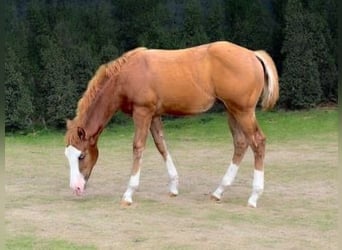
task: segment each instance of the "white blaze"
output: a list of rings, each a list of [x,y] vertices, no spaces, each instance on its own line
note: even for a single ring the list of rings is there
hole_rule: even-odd
[[[84,176],[80,173],[79,168],[79,156],[80,156],[82,152],[76,148],[71,145],[69,145],[65,150],[65,154],[69,162],[70,170],[70,186],[75,192],[76,190],[76,194],[79,194],[83,192],[85,184]]]

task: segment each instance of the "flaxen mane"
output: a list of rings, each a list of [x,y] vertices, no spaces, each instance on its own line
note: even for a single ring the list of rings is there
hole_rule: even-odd
[[[88,85],[87,89],[78,103],[76,119],[78,120],[82,117],[84,117],[84,115],[87,111],[91,105],[97,94],[102,88],[107,79],[116,75],[120,72],[121,67],[126,63],[129,57],[137,53],[139,51],[147,49],[142,47],[130,51],[124,54],[117,59],[106,64],[101,65],[96,72],[94,76],[90,81]]]

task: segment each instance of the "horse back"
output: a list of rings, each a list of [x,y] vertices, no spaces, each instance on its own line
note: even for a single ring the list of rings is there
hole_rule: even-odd
[[[127,95],[127,99],[137,104],[142,105],[153,104],[156,108],[156,113],[187,114],[192,114],[204,112],[212,106],[216,99],[220,99],[227,105],[231,103],[242,104],[251,100],[250,96],[255,95],[255,99],[259,98],[262,88],[262,82],[255,84],[261,79],[257,75],[262,68],[258,68],[259,64],[253,52],[241,47],[228,42],[217,42],[191,48],[178,50],[144,50],[139,52],[126,64],[122,74],[119,75],[124,81],[124,88]]]

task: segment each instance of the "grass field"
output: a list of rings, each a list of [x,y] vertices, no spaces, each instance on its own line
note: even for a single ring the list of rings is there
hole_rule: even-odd
[[[100,157],[90,180],[84,197],[74,197],[68,187],[69,170],[64,154],[63,132],[41,132],[24,135],[9,135],[5,137],[6,187],[5,221],[7,233],[6,249],[289,249],[337,249],[338,226],[337,155],[337,110],[327,109],[298,112],[261,112],[257,114],[261,125],[268,138],[266,158],[265,189],[256,209],[247,208],[246,204],[251,190],[253,158],[250,149],[243,161],[235,183],[225,194],[221,203],[212,202],[208,196],[218,185],[232,156],[232,142],[224,114],[210,114],[183,119],[167,120],[164,124],[167,142],[180,176],[180,195],[174,199],[167,195],[167,173],[163,162],[150,137],[144,157],[140,188],[135,195],[135,204],[128,208],[120,208],[120,199],[126,187],[131,167],[133,127],[131,123],[124,126],[112,126],[104,131],[99,142]]]

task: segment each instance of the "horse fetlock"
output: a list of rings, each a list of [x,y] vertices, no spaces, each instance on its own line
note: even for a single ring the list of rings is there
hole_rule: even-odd
[[[248,206],[254,208],[258,207],[257,206],[257,202],[260,197],[261,196],[263,192],[263,188],[259,188],[261,187],[257,188],[254,188],[252,193],[248,200]]]
[[[231,163],[227,169],[227,170],[221,182],[221,184],[224,188],[225,187],[232,185],[234,181],[237,174],[239,168],[237,164]]]
[[[126,207],[131,206],[133,202],[131,198],[129,199],[123,198],[120,203],[121,208],[122,207]]]
[[[178,180],[178,176],[175,177],[177,178],[170,179],[169,186],[170,197],[171,196],[177,196],[179,192],[178,191],[178,184],[179,184]]]
[[[132,204],[133,202],[132,196],[133,194],[133,190],[127,190],[124,194],[122,198],[121,204],[122,203]]]
[[[224,193],[224,188],[221,186],[220,186],[211,194],[211,198],[216,201],[220,201],[222,199],[223,191]]]
[[[211,199],[212,200],[216,202],[220,202],[222,197],[223,196],[215,192],[213,192],[210,197]]]
[[[127,203],[128,204],[132,204],[133,202],[132,198],[135,191],[137,190],[138,186],[139,185],[129,185],[126,191],[123,196],[122,201]]]

